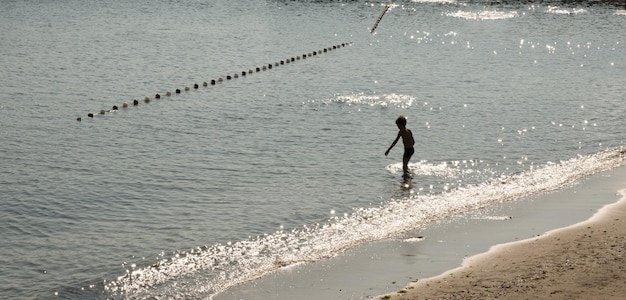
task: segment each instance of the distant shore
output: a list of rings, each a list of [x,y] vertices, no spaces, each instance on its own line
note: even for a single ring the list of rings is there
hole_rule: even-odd
[[[606,206],[588,220],[568,227],[551,231],[538,237],[492,247],[488,252],[466,259],[462,266],[436,277],[414,281],[404,289],[397,292],[381,296],[376,299],[410,300],[423,299],[607,299],[624,299],[626,294],[626,198],[622,197],[620,201]]]

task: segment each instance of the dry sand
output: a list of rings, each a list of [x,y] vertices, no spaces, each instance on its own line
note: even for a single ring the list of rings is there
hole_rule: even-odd
[[[555,230],[538,237],[493,247],[488,252],[466,259],[461,267],[432,278],[414,281],[406,288],[398,292],[379,297],[378,299],[410,300],[421,299],[587,299],[626,299],[626,199],[622,198],[619,202],[604,207],[589,220],[564,228]]]

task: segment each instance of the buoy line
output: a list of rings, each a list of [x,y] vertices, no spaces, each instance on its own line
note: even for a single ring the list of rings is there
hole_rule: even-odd
[[[380,22],[384,16],[391,7],[393,5],[393,1],[392,3],[386,5],[383,11],[376,21],[374,25],[370,31],[370,33],[374,33]]]
[[[294,62],[323,54],[333,50],[352,45],[352,41],[331,46],[323,49],[310,52],[271,63],[232,74],[233,75],[226,75],[225,78],[221,77],[202,82],[202,87],[212,86],[225,81],[229,81],[240,77],[245,77],[255,73],[266,71],[286,64],[290,64]],[[111,109],[102,109],[96,113],[91,112],[87,114],[87,118],[93,118],[97,115],[104,115],[111,112],[115,112],[119,111],[120,107],[123,109],[133,106],[137,106],[142,102],[137,99],[133,99],[132,103],[125,102],[121,105],[113,105]],[[164,96],[168,97],[172,96],[172,92],[168,91],[162,95],[158,92],[153,96],[155,100],[161,99]],[[186,86],[182,89],[176,88],[174,92],[176,94],[191,90],[190,86]],[[144,103],[150,103],[153,99],[147,96],[143,100]],[[200,85],[196,82],[193,86],[193,89],[199,89]],[[76,120],[78,121],[82,121],[82,117],[78,116]]]

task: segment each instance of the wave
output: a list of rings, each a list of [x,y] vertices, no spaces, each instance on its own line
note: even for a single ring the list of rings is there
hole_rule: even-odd
[[[486,169],[482,171],[476,170],[472,168],[482,163],[482,161],[476,160],[460,160],[437,162],[429,163],[431,162],[425,160],[413,163],[409,163],[409,169],[413,175],[426,176],[435,176],[441,178],[458,178],[463,175],[471,175],[480,172],[491,175],[495,174],[495,171]],[[390,173],[395,174],[403,172],[402,163],[397,163],[386,166],[386,168]]]
[[[482,183],[459,188],[445,193],[424,195],[413,194],[386,202],[377,207],[357,208],[351,213],[333,217],[324,224],[307,225],[290,231],[281,231],[234,243],[217,244],[174,253],[171,257],[162,259],[154,264],[144,267],[133,265],[121,276],[114,281],[107,283],[105,289],[110,293],[124,295],[129,298],[209,298],[233,286],[294,265],[331,258],[349,249],[367,242],[389,238],[411,229],[418,228],[434,221],[492,205],[563,188],[587,176],[623,165],[626,161],[626,147],[617,147],[555,163],[550,163],[516,174],[493,178]]]
[[[518,13],[515,11],[505,12],[494,10],[487,11],[473,12],[459,10],[456,12],[450,12],[445,14],[446,16],[459,18],[463,19],[474,20],[497,20],[508,19],[513,18],[518,16]]]
[[[561,8],[557,6],[548,6],[548,8],[545,13],[548,13],[560,15],[575,15],[587,12],[585,9],[575,8],[568,9],[566,8]]]

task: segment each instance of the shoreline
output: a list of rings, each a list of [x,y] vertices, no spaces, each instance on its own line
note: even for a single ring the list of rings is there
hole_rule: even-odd
[[[292,266],[231,288],[212,297],[213,300],[243,299],[247,300],[266,299],[284,300],[297,299],[309,300],[322,299],[381,299],[382,295],[394,295],[413,280],[419,278],[418,282],[448,272],[460,266],[466,258],[484,253],[496,245],[504,245],[536,238],[545,233],[572,226],[588,220],[606,206],[616,203],[621,197],[616,191],[626,188],[626,165],[611,170],[595,174],[563,189],[489,207],[432,223],[389,239],[365,244],[327,260]],[[397,299],[433,299],[420,297],[416,298],[392,298]],[[460,298],[455,299],[472,299],[473,297]]]
[[[620,191],[622,196],[617,202],[606,205],[600,209],[590,218],[580,223],[549,231],[537,237],[493,246],[488,251],[465,259],[460,267],[448,271],[438,276],[413,281],[405,288],[397,292],[379,296],[375,299],[411,300],[420,299],[590,299],[624,299],[626,292],[626,188]]]

